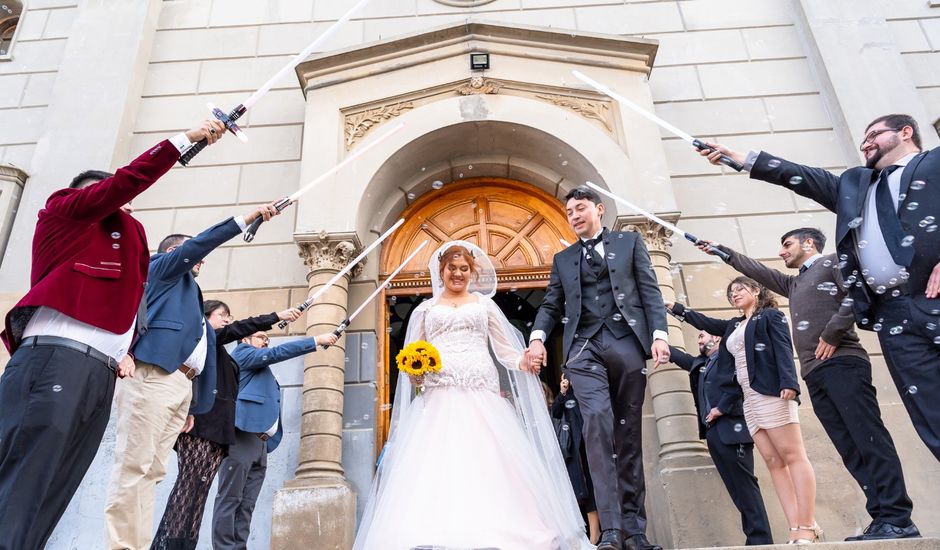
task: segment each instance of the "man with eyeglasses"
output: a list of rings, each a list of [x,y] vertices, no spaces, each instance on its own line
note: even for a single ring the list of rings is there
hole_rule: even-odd
[[[332,333],[298,339],[269,348],[270,338],[263,332],[257,332],[241,340],[231,354],[239,368],[239,389],[236,404],[236,442],[231,446],[219,469],[218,490],[215,502],[212,523],[212,545],[214,550],[245,549],[249,535],[252,514],[266,474],[267,455],[277,448],[282,438],[283,428],[280,417],[281,403],[280,387],[271,366],[278,363],[316,351],[318,345],[334,345],[338,338]]]
[[[918,434],[934,455],[940,461],[940,408],[931,402],[940,391],[940,237],[936,220],[940,215],[940,148],[923,152],[917,122],[907,114],[892,114],[879,117],[868,125],[860,149],[865,159],[865,167],[852,167],[837,176],[821,169],[799,165],[764,152],[744,154],[716,144],[717,152],[699,151],[713,164],[718,165],[720,154],[725,154],[742,163],[754,178],[787,188],[800,195],[811,198],[836,214],[836,238],[838,258],[846,290],[859,328],[877,332],[889,371]]]

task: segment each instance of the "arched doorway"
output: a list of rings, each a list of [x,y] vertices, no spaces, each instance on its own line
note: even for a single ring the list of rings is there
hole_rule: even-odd
[[[378,407],[377,448],[381,447],[387,437],[388,421],[397,373],[394,367],[394,358],[403,343],[404,334],[411,311],[425,298],[431,295],[430,275],[427,271],[428,260],[435,249],[448,240],[460,239],[472,242],[487,251],[496,268],[499,277],[498,294],[494,299],[516,326],[527,335],[549,277],[553,255],[566,247],[575,237],[567,222],[563,207],[557,199],[532,185],[510,179],[482,177],[456,181],[423,195],[401,214],[407,221],[382,251],[381,267],[382,277],[394,270],[425,239],[432,241],[405,269],[385,292],[385,307],[381,321],[381,333],[377,378],[379,402]]]

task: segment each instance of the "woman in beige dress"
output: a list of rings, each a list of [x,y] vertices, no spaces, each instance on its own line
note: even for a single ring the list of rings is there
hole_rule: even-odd
[[[714,319],[676,304],[666,304],[673,314],[694,326],[711,334],[723,335],[719,352],[719,365],[724,364],[726,373],[735,373],[722,384],[730,404],[743,393],[744,413],[748,429],[758,450],[767,466],[790,528],[788,544],[806,544],[816,542],[822,533],[814,518],[816,485],[814,472],[805,451],[798,416],[798,396],[800,391],[795,368],[790,333],[786,318],[778,309],[774,296],[753,279],[741,276],[731,281],[727,288],[727,299],[744,315],[728,320]],[[710,422],[727,411],[724,402],[718,402],[712,409],[706,421]]]

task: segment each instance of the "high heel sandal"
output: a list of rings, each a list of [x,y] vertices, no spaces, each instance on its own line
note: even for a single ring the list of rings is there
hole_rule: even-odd
[[[817,543],[821,538],[823,534],[822,529],[815,520],[812,526],[803,526],[799,525],[795,527],[791,527],[788,529],[792,532],[805,531],[811,531],[814,535],[814,539],[798,538],[790,540],[785,544],[801,545]]]

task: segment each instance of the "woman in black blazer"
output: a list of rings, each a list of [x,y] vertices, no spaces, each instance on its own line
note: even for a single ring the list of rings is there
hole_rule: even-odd
[[[797,411],[799,390],[788,323],[771,293],[753,279],[741,276],[732,280],[725,291],[729,302],[744,315],[728,320],[715,319],[686,308],[680,304],[667,304],[667,309],[680,319],[711,334],[722,334],[718,361],[729,375],[720,385],[727,397],[714,406],[707,418],[709,422],[729,411],[728,405],[743,395],[745,419],[755,444],[767,466],[790,528],[788,544],[805,544],[815,542],[822,533],[814,518],[816,485],[814,472],[805,451]]]
[[[166,509],[152,544],[151,550],[192,550],[196,548],[206,500],[212,483],[223,458],[228,454],[228,446],[235,443],[235,406],[239,383],[238,367],[224,346],[260,331],[267,331],[280,320],[295,321],[302,313],[293,307],[280,313],[272,313],[233,322],[229,307],[222,301],[208,300],[203,303],[208,328],[216,331],[217,369],[217,384],[214,406],[208,413],[189,417],[175,445],[179,467],[179,473],[169,498]]]

